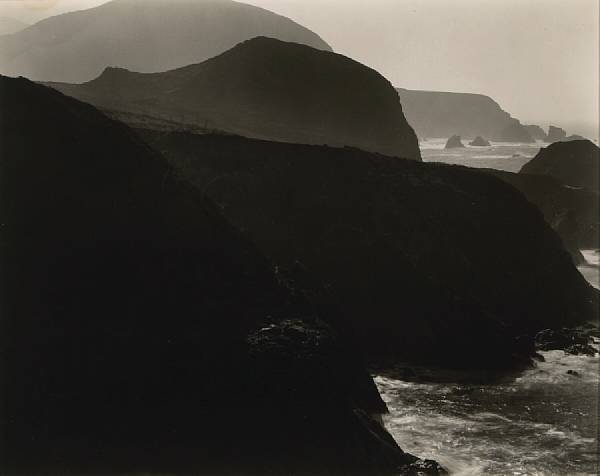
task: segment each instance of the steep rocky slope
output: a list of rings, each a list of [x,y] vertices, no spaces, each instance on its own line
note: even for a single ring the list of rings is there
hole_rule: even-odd
[[[526,361],[532,350],[532,339],[514,340],[517,336],[594,317],[597,295],[574,267],[558,236],[546,225],[541,214],[513,188],[494,177],[467,168],[395,159],[348,148],[343,149],[273,143],[228,136],[148,131],[139,133],[202,191],[212,197],[231,221],[244,229],[275,262],[287,267],[298,261],[319,278],[354,327],[371,360],[398,359],[455,367],[513,368]]]
[[[87,81],[97,77],[108,65],[144,72],[163,71],[203,61],[225,51],[240,42],[258,36],[267,36],[304,44],[323,50],[332,50],[318,35],[287,18],[257,7],[229,0],[114,0],[95,8],[60,15],[46,19],[12,36],[0,38],[0,73],[11,76],[24,76],[35,80],[77,82]]]
[[[492,169],[479,169],[495,176],[512,185],[524,194],[526,198],[542,212],[546,221],[559,235],[576,264],[583,263],[580,249],[593,249],[599,247],[600,217],[600,198],[599,193],[565,186],[552,177],[520,173],[505,172]]]
[[[387,80],[375,71],[346,57],[297,44],[266,38],[256,38],[240,44],[221,55],[202,63],[163,73],[143,74],[109,68],[99,78],[82,85],[51,84],[64,93],[106,109],[147,115],[225,131],[250,137],[289,142],[340,146],[349,145],[364,149],[419,160],[420,154],[416,137],[404,116],[396,92]]]
[[[600,148],[588,140],[573,140],[566,142],[558,142],[541,149],[535,157],[521,168],[520,173],[549,176],[568,186],[584,188],[596,193],[600,191]]]
[[[163,474],[411,474],[415,465],[425,464],[402,452],[388,434],[370,416],[386,410],[370,378],[321,309],[304,298],[305,290],[292,278],[274,274],[270,263],[222,217],[215,207],[192,186],[178,178],[168,163],[122,124],[112,121],[91,107],[24,79],[0,78],[0,303],[1,309],[0,412],[0,469],[3,474],[124,474],[148,472]],[[437,465],[426,463],[436,475]]]

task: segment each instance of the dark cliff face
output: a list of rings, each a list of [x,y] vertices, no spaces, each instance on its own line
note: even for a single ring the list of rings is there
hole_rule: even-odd
[[[494,141],[523,142],[529,142],[533,140],[525,127],[518,120],[513,118],[506,112],[490,97],[478,94],[442,92],[434,91],[420,91],[397,88],[406,118],[420,138],[445,138],[456,134],[468,139],[472,139],[479,135]]]
[[[550,176],[506,172],[490,169],[481,169],[481,170],[496,176],[518,189],[532,203],[542,212],[546,221],[559,235],[576,264],[581,264],[583,260],[580,250],[588,248],[597,248],[599,243],[600,219],[600,198],[599,193],[566,186]]]
[[[545,224],[542,215],[511,187],[491,176],[466,168],[412,162],[345,149],[271,143],[234,137],[143,131],[144,138],[161,152],[195,185],[214,199],[229,219],[247,232],[274,261],[284,264],[300,260],[308,270],[318,276],[350,320],[372,360],[395,358],[455,367],[508,368],[523,362],[531,349],[512,340],[519,334],[589,318],[594,312],[595,293],[576,270],[556,234]]]
[[[540,150],[534,158],[522,167],[519,173],[551,176],[563,184],[574,187],[581,187],[594,192],[599,192],[600,170],[600,148],[588,140],[575,140],[566,142],[558,142]]]
[[[145,72],[163,71],[203,61],[227,50],[242,41],[261,35],[304,44],[323,50],[332,50],[318,35],[287,18],[257,7],[228,0],[114,0],[98,7],[48,18],[10,37],[0,38],[0,73],[12,76],[25,76],[35,80],[77,82],[88,81],[96,77],[109,65]]]
[[[348,145],[371,151],[420,160],[420,153],[416,136],[406,120],[394,88],[378,73],[346,57],[297,44],[266,38],[256,38],[241,44],[219,56],[200,64],[158,74],[141,74],[110,68],[98,78],[80,86],[55,84],[51,85],[67,94],[106,109],[136,113],[257,138],[288,142],[342,146]]]
[[[268,261],[222,217],[211,202],[186,182],[179,180],[170,165],[122,124],[108,119],[92,107],[25,80],[0,78],[0,240],[1,350],[0,448],[2,473],[129,473],[140,472],[214,474],[266,473],[389,474],[412,461],[368,415],[386,411],[370,377],[320,309],[302,297],[305,288],[274,274]]]

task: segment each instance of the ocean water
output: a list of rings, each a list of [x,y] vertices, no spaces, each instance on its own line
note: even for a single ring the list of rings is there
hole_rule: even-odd
[[[384,419],[386,426],[403,450],[420,456],[437,460],[454,475],[536,475],[598,475],[598,375],[600,360],[597,353],[595,357],[570,356],[561,351],[543,352],[546,361],[527,371],[511,382],[492,385],[476,385],[437,383],[410,383],[388,376],[376,376],[375,380],[380,392],[390,411]],[[567,370],[575,370],[579,375],[569,375]]]
[[[581,273],[595,288],[600,289],[600,250],[581,250],[586,262],[580,266],[578,268]]]
[[[425,162],[439,162],[462,165],[479,168],[491,168],[513,172],[518,172],[523,165],[534,157],[540,149],[549,144],[539,141],[534,144],[492,142],[490,147],[474,147],[468,146],[468,141],[464,140],[465,149],[444,149],[447,139],[441,138],[421,141],[420,146],[422,157]]]
[[[384,419],[386,426],[403,449],[418,456],[437,460],[453,474],[459,476],[490,475],[567,476],[600,474],[598,450],[600,365],[600,354],[593,357],[568,355],[561,351],[542,352],[546,361],[505,382],[490,385],[407,382],[389,373],[375,376],[375,382],[390,411]],[[520,144],[494,143],[489,147],[444,150],[446,139],[431,139],[420,144],[424,161],[457,164],[473,167],[486,167],[516,172],[546,144]],[[578,269],[591,284],[600,289],[600,252],[596,250],[581,250],[587,262]],[[594,344],[600,350],[600,340]],[[569,370],[575,371],[577,375],[569,374]]]

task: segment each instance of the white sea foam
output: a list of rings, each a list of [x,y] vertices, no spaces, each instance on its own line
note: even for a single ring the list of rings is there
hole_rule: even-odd
[[[580,251],[583,255],[585,260],[588,265],[596,266],[600,266],[600,250],[591,249],[584,249]]]
[[[591,250],[588,249],[584,250],[580,250],[586,262],[578,267],[579,271],[590,284],[596,288],[600,290],[600,250]]]
[[[562,351],[543,352],[546,361],[525,372],[513,382],[493,385],[473,385],[413,383],[389,377],[376,376],[375,381],[390,411],[385,420],[385,424],[403,449],[419,456],[434,459],[447,468],[452,474],[463,476],[486,474],[498,476],[508,474],[531,475],[581,475],[594,474],[598,455],[596,442],[598,413],[597,402],[600,356],[592,357],[567,355]],[[578,376],[567,374],[567,370],[576,370]]]

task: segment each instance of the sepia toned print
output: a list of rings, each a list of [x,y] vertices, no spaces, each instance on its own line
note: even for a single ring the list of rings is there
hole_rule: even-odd
[[[594,0],[396,0],[247,0],[0,0],[0,474],[313,475],[593,475],[598,473],[598,394],[600,357],[599,4]]]

